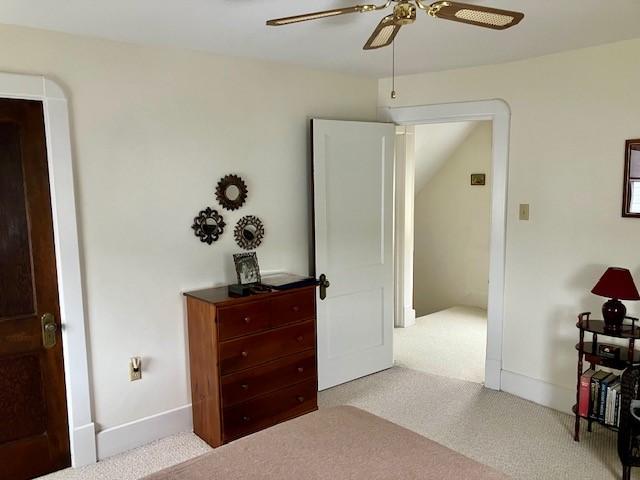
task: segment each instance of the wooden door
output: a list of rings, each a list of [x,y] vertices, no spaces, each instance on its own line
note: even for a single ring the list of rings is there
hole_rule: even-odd
[[[19,480],[32,478],[70,465],[69,442],[56,267],[43,112],[42,102],[0,98],[0,478],[4,480]],[[46,319],[53,319],[52,325],[46,328],[50,348],[45,348],[42,319],[47,314]]]
[[[318,381],[320,390],[391,367],[393,362],[393,183],[395,124],[322,120],[312,121],[313,148],[315,239],[315,260],[316,276],[326,275],[330,285],[326,290],[326,298],[318,298],[317,307]]]

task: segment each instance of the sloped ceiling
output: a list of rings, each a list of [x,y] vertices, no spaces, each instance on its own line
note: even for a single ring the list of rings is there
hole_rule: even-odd
[[[415,196],[419,193],[445,162],[464,141],[478,124],[480,122],[465,122],[419,125],[415,126]]]

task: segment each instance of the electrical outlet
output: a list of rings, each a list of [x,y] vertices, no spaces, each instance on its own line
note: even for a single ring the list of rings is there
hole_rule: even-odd
[[[528,221],[529,219],[529,204],[520,204],[519,209],[519,219],[521,220]]]
[[[134,381],[142,379],[142,366],[141,357],[131,357],[129,364],[129,377],[130,381]]]

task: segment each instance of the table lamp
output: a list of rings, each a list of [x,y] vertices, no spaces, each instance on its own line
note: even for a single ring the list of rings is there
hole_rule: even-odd
[[[609,267],[592,290],[590,291],[597,295],[610,298],[602,307],[603,319],[606,327],[612,329],[619,329],[622,325],[624,319],[626,315],[626,308],[620,300],[631,300],[635,301],[640,300],[640,296],[628,269],[613,267]]]

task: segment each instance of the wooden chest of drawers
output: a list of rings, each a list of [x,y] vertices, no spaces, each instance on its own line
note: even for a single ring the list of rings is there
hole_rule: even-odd
[[[228,297],[226,287],[209,289],[185,293],[187,306],[190,368],[194,432],[212,446],[217,446],[291,418],[317,410],[316,318],[315,286],[238,298]]]

